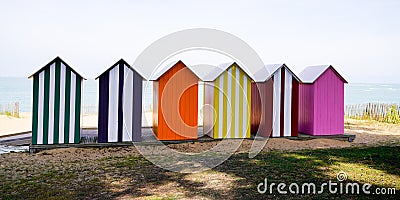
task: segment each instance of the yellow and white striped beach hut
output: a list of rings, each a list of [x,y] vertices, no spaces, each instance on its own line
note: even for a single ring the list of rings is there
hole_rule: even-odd
[[[32,124],[32,144],[62,144],[79,143],[80,141],[81,100],[82,82],[84,78],[63,61],[61,58],[57,57],[28,78],[33,78],[33,101]]]
[[[251,100],[251,85],[252,79],[238,64],[234,63],[226,63],[219,66],[204,78],[204,102],[205,106],[203,110],[204,115],[203,119],[204,133],[215,139],[230,138],[250,138],[250,122]]]

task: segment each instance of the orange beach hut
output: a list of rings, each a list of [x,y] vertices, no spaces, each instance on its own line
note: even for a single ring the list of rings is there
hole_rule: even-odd
[[[198,138],[198,84],[199,80],[198,76],[185,65],[181,60],[170,64],[154,75],[150,80],[153,80],[153,130],[159,140],[192,140]]]

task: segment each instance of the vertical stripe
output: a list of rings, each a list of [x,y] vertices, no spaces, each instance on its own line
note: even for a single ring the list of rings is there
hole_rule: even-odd
[[[214,86],[215,85],[210,82],[204,82],[204,96],[203,94],[204,102],[204,107],[203,129],[204,134],[205,134],[213,138],[214,138],[214,129],[215,125],[214,121],[216,120],[215,112],[219,112],[218,111],[215,105],[216,103],[215,90]]]
[[[212,135],[213,138],[213,131],[211,131],[210,126],[211,123],[215,118],[212,116],[208,106],[211,104],[215,110],[214,103],[214,90],[212,90],[212,94],[210,91],[208,86],[208,82],[203,82],[203,105],[200,109],[199,115],[201,113],[201,109],[204,109],[203,110],[203,116],[200,116],[199,116],[199,120],[202,117],[203,117],[202,123],[203,121],[203,134],[206,135]],[[202,105],[199,101],[199,105],[201,106]],[[199,87],[201,83],[200,81],[199,85]],[[199,92],[201,91],[200,89]],[[200,122],[199,125],[200,127]]]
[[[240,119],[241,119],[239,122],[238,138],[242,137],[242,136],[244,133],[243,125],[242,121],[243,119],[243,115],[244,105],[243,107],[244,99],[244,82],[243,84],[244,77],[243,77],[244,75],[241,70],[239,77],[239,83],[240,87],[239,100],[239,113]]]
[[[116,66],[115,68],[109,71],[109,104],[108,109],[109,107],[108,116],[108,142],[116,142],[118,141],[117,137],[118,131],[118,90],[119,79],[118,75],[119,70],[119,66]]]
[[[259,85],[262,87],[262,96],[260,96],[264,99],[262,100],[261,105],[264,109],[262,110],[263,114],[261,120],[264,122],[262,127],[261,132],[265,137],[270,137],[272,133],[273,129],[273,111],[274,113],[273,106],[273,95],[274,91],[273,86],[273,78],[266,82]],[[252,97],[253,99],[253,94]]]
[[[239,101],[239,97],[240,85],[239,81],[240,73],[241,73],[238,67],[236,67],[235,70],[235,76],[234,83],[235,87],[234,96],[235,108],[234,106],[235,114],[235,118],[234,122],[235,128],[235,133],[233,137],[236,138],[240,137],[239,136],[239,124],[241,120],[242,117],[240,115],[239,106],[242,102]]]
[[[220,116],[221,116],[219,111],[220,111],[221,108],[219,106],[219,78],[217,78],[215,82],[212,86],[210,85],[214,91],[214,109],[215,111],[211,114],[213,115],[213,119],[211,127],[213,127],[213,138],[217,138],[218,136],[220,126],[219,121]]]
[[[37,140],[37,144],[43,144],[43,128],[44,122],[43,124],[44,112],[44,79],[45,73],[43,70],[40,74],[39,72],[39,86],[38,105],[38,129]]]
[[[236,66],[233,66],[231,69],[231,93],[230,97],[231,105],[230,109],[231,111],[231,134],[228,136],[231,138],[235,138],[235,137],[237,130],[235,127],[236,127],[236,122],[235,120],[238,113],[235,113],[238,111],[234,108],[236,108],[236,71]]]
[[[49,106],[50,80],[50,68],[46,68],[44,72],[45,72],[44,77],[44,92],[43,107],[44,105],[43,114],[43,144],[48,144],[48,140],[49,122]]]
[[[59,120],[59,143],[63,143],[65,142],[64,138],[65,112],[65,91],[66,77],[65,66],[62,64],[61,63],[60,70],[60,95],[59,97],[60,101]]]
[[[76,96],[76,77],[75,73],[71,73],[71,78],[70,91],[70,95],[69,104],[71,104],[70,109],[69,128],[69,137],[68,139],[69,143],[74,143],[75,124],[75,112],[76,102],[75,104]]]
[[[227,118],[225,119],[227,122],[227,129],[226,133],[225,138],[230,138],[234,130],[232,129],[233,122],[232,117],[233,119],[232,106],[232,89],[231,91],[232,85],[232,69],[234,68],[230,68],[227,74],[227,88],[230,88],[226,90],[227,94],[227,99],[226,97],[227,103]]]
[[[133,139],[133,134],[135,134],[133,131],[133,104],[138,103],[133,101],[133,89],[134,91],[133,82],[133,71],[129,69],[130,68],[124,66],[124,77],[123,96],[123,126],[123,130],[122,141],[132,141]]]
[[[76,88],[75,107],[75,120],[74,139],[74,143],[80,143],[80,126],[81,108],[81,103],[82,79],[80,76],[76,76]]]
[[[132,141],[136,142],[140,142],[142,139],[142,132],[141,134],[142,128],[142,101],[143,79],[137,72],[131,71],[131,73],[133,77],[132,83],[133,93],[132,92],[133,103],[131,116],[132,120],[132,133],[130,133],[131,137],[132,137]]]
[[[123,63],[120,63],[119,66],[119,73],[118,78],[119,76],[118,87],[118,125],[118,130],[117,140],[118,142],[122,142],[123,132],[123,121],[124,123],[123,114],[123,97],[124,79],[124,67]]]
[[[284,68],[281,68],[281,88],[280,92],[281,90],[280,109],[280,136],[283,137],[284,135],[284,123],[285,125],[284,116],[284,109],[285,91],[285,73]]]
[[[298,135],[298,130],[299,112],[299,83],[296,79],[292,78],[292,111],[291,115],[292,115],[291,121],[292,125],[291,135],[295,137],[299,136]]]
[[[273,105],[273,137],[279,137],[280,135],[280,105],[281,91],[280,93],[281,87],[280,89],[281,83],[281,71],[279,70],[275,72],[273,76],[274,84],[273,82],[274,87],[273,92],[274,90]]]
[[[285,93],[284,98],[285,96],[284,103],[284,136],[291,136],[291,119],[292,95],[292,76],[288,70],[286,68],[285,70]]]
[[[250,107],[251,103],[251,80],[249,79],[247,79],[247,101],[246,106],[247,110],[246,117],[247,115],[246,122],[247,126],[246,131],[246,138],[250,138],[250,117],[251,105]]]
[[[224,85],[224,77],[222,74],[219,79],[219,113],[219,117],[218,115],[219,120],[216,122],[219,123],[219,127],[218,136],[217,138],[222,138],[223,134],[223,130],[224,116],[224,108],[223,104],[224,100],[224,93],[223,89]]]
[[[68,144],[69,142],[70,123],[70,113],[71,103],[70,99],[71,95],[71,75],[72,73],[70,68],[69,67],[65,67],[65,77],[66,75],[65,82],[65,104],[64,129],[64,143]]]
[[[247,134],[248,126],[247,128],[248,111],[248,99],[247,95],[248,85],[248,80],[246,75],[244,75],[243,78],[244,97],[244,101],[243,103],[244,105],[242,121],[243,120],[241,123],[243,124],[243,131],[241,133],[240,138],[244,138]]]
[[[222,82],[223,82],[223,101],[223,123],[222,138],[226,138],[227,132],[227,122],[228,124],[227,115],[227,104],[228,96],[227,98],[228,82],[228,73],[226,70],[223,74],[223,78],[224,77]]]
[[[108,142],[108,120],[109,92],[109,71],[100,76],[99,81],[99,98],[98,129],[98,139],[99,143]]]
[[[54,140],[53,141],[54,131],[54,106],[55,88],[55,64],[52,64],[50,67],[50,75],[49,94],[49,115],[48,134],[48,144],[53,144]]]
[[[60,143],[59,140],[59,125],[60,105],[60,75],[61,65],[60,67],[61,62],[60,61],[56,61],[55,66],[55,78],[54,103],[54,132],[53,143],[56,144]]]
[[[37,144],[38,126],[38,114],[39,88],[39,75],[35,74],[33,80],[33,102],[32,109],[33,107],[32,118],[32,144]]]

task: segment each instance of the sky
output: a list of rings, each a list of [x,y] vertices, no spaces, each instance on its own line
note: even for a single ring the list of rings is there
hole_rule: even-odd
[[[58,55],[87,78],[94,78],[121,58],[125,59],[128,63],[132,63],[145,48],[161,37],[177,31],[193,28],[209,28],[221,30],[232,34],[242,39],[256,51],[265,64],[278,63],[285,63],[297,73],[301,72],[306,66],[326,64],[332,64],[351,83],[400,83],[400,11],[400,1],[391,0],[354,1],[350,0],[318,1],[309,0],[251,1],[216,1],[210,0],[194,1],[190,0],[180,1],[124,1],[120,0],[110,1],[40,1],[0,0],[0,76],[27,77]],[[225,60],[200,55],[192,54],[187,58],[190,62],[195,60],[216,65]]]

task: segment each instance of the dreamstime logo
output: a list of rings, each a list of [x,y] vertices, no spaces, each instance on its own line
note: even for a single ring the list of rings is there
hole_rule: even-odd
[[[259,183],[257,187],[258,193],[263,194],[267,193],[272,194],[276,192],[279,194],[321,194],[327,191],[331,194],[388,194],[390,195],[395,194],[396,190],[395,188],[377,188],[371,191],[371,184],[367,183],[363,184],[355,183],[344,183],[347,179],[347,174],[344,172],[339,172],[336,177],[339,182],[335,182],[329,181],[318,185],[315,183],[304,183],[300,184],[296,183],[290,183],[289,185],[285,183],[269,183],[267,178],[264,179],[264,182]]]
[[[337,175],[337,179],[339,182],[343,182],[343,181],[347,180],[347,174],[346,173],[341,171],[341,173],[340,171]]]
[[[155,77],[160,77],[155,72],[159,72],[161,67],[166,60],[181,53],[196,50],[203,50],[221,54],[229,57],[247,72],[255,72],[264,67],[263,62],[255,51],[241,39],[229,33],[213,29],[199,28],[175,32],[159,39],[144,50],[137,58],[132,66],[135,68],[143,69],[142,73],[151,79]],[[239,147],[244,139],[227,140],[223,139],[215,146],[202,152],[196,153],[189,153],[179,152],[168,147],[158,140],[154,141],[154,145],[145,145],[134,143],[137,149],[143,156],[154,164],[165,169],[177,172],[192,173],[199,172],[210,169],[220,164],[230,157]],[[180,114],[179,110],[180,106],[179,104],[181,97],[185,95],[185,91],[190,89],[195,83],[189,83],[178,88],[174,85],[169,86],[166,90],[177,90],[179,95],[174,97],[162,96],[162,98],[169,98],[173,105],[161,101],[161,109],[169,110],[166,112],[158,112],[158,115],[162,114],[169,128],[178,134],[184,137],[198,126],[187,124]],[[266,144],[268,137],[263,140],[254,140],[249,153],[250,158],[255,157],[262,149]],[[203,107],[216,115],[213,105],[207,104]],[[230,96],[219,87],[215,87],[216,92],[221,92],[223,96]],[[175,74],[172,78],[181,78],[180,72]],[[249,124],[245,124],[243,130],[251,129]],[[246,100],[244,104],[251,105],[247,100],[246,95],[243,96]],[[231,126],[224,130],[225,134],[230,131]],[[227,99],[226,106],[231,106],[231,102]],[[149,90],[149,82],[146,82],[145,88]],[[232,83],[241,82],[232,78]],[[265,75],[269,77],[269,72],[267,71]],[[248,112],[250,112],[250,106],[248,106]],[[230,113],[230,115],[235,115],[235,113]],[[244,88],[238,88],[239,91]]]

